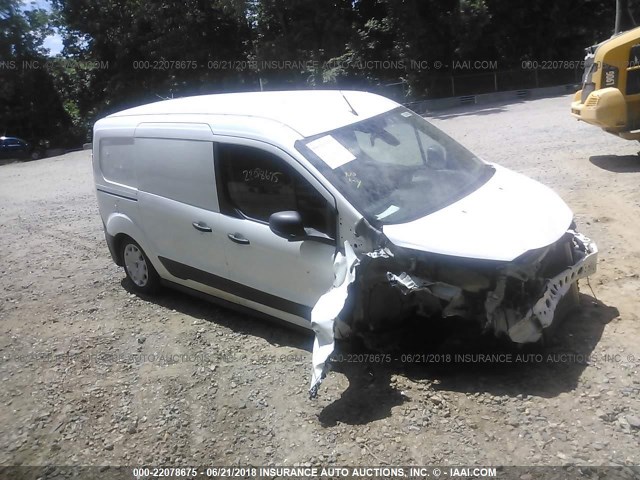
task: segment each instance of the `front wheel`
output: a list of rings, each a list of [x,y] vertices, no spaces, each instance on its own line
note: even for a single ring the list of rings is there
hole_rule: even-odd
[[[134,240],[128,238],[122,242],[122,249],[121,253],[125,271],[127,277],[131,282],[135,290],[141,293],[151,294],[156,292],[160,284],[160,279],[155,269],[142,249]]]

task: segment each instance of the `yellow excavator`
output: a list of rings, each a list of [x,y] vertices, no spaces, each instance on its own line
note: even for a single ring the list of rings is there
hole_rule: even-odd
[[[620,8],[618,8],[616,19],[616,33],[610,39],[586,49],[585,66],[582,89],[577,92],[571,105],[571,114],[577,119],[599,127],[607,132],[629,140],[640,140],[640,27],[618,33],[623,22]],[[630,23],[634,23],[629,13]]]

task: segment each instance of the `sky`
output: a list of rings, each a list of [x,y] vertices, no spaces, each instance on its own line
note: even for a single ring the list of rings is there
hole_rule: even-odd
[[[56,33],[47,37],[44,42],[44,47],[48,49],[52,57],[60,53],[61,53],[63,47],[62,43],[62,39],[58,33]],[[51,12],[51,6],[48,0],[22,0],[23,10],[28,10],[34,8],[41,8]]]
[[[62,42],[62,38],[57,34],[49,36],[45,39],[44,43],[44,47],[49,50],[51,57],[61,53],[63,46]]]

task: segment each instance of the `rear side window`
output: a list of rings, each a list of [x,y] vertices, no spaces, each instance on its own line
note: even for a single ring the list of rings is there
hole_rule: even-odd
[[[267,223],[271,214],[281,211],[297,211],[301,214],[305,227],[313,228],[335,238],[336,226],[335,210],[316,189],[281,158],[266,151],[257,148],[237,145],[219,144],[217,151],[217,160],[220,178],[219,183],[220,203],[223,213],[238,216],[240,215],[252,220]]]
[[[136,144],[137,176],[140,190],[194,206],[214,211],[218,209],[215,191],[215,182],[213,158],[213,143],[208,141],[152,138],[136,138]]]
[[[122,185],[137,188],[137,184],[135,175],[134,144],[133,138],[127,137],[113,137],[100,140],[99,158],[100,169],[105,180]]]

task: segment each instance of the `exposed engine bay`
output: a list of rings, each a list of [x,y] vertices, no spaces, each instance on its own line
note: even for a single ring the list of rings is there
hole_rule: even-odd
[[[376,249],[359,255],[348,241],[344,245],[344,253],[338,253],[334,264],[335,280],[333,286],[313,307],[311,322],[316,336],[313,353],[313,367],[310,396],[316,397],[320,383],[327,371],[327,362],[334,349],[334,338],[359,336],[370,349],[385,349],[384,340],[393,337],[386,334],[409,319],[422,318],[426,321],[445,321],[452,316],[479,323],[483,331],[507,338],[517,344],[537,342],[554,321],[558,305],[564,299],[573,296],[577,303],[577,281],[596,272],[598,247],[591,240],[571,228],[551,245],[527,252],[511,262],[505,262],[438,255],[395,246],[383,234],[367,224],[359,230],[375,239]]]

